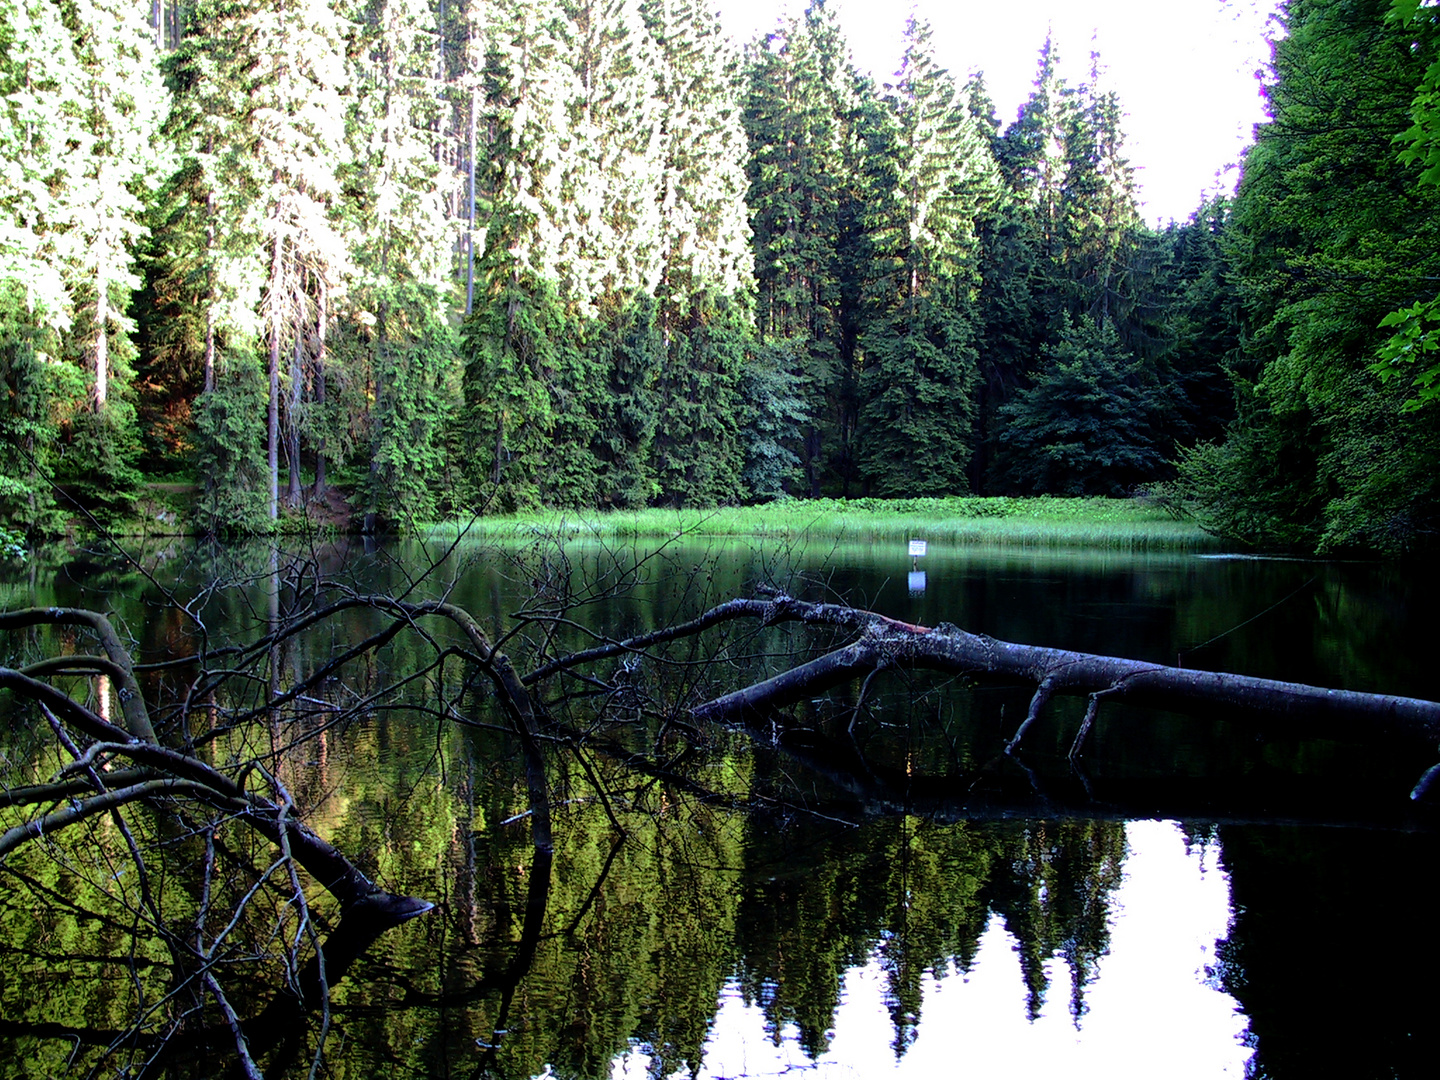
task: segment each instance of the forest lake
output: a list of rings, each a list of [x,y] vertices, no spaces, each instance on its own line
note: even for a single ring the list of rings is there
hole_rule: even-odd
[[[1278,736],[1246,721],[1105,708],[1077,767],[1065,759],[1083,704],[1053,703],[1013,764],[996,755],[1023,715],[1030,691],[894,673],[798,711],[802,739],[776,729],[701,733],[702,750],[670,760],[671,775],[629,769],[623,755],[556,744],[548,760],[555,857],[542,884],[513,742],[502,732],[384,708],[317,736],[282,768],[308,821],[392,890],[434,900],[436,909],[385,933],[333,988],[322,1076],[553,1077],[985,1076],[1028,1077],[1431,1077],[1440,1051],[1435,828],[1407,793],[1431,760],[1409,749]],[[1438,579],[1394,564],[1234,558],[1215,552],[1150,553],[931,545],[918,561],[903,542],[782,544],[689,538],[653,549],[580,541],[554,546],[340,542],[314,554],[313,570],[372,591],[402,592],[415,572],[501,633],[541,587],[585,587],[624,566],[627,586],[574,609],[572,619],[612,636],[651,629],[769,586],[812,600],[841,600],[916,624],[950,623],[994,638],[1322,685],[1422,697],[1436,693],[1429,649]],[[21,889],[7,872],[0,903],[0,1077],[143,1073],[141,1061],[104,1037],[134,1023],[126,938],[33,884]],[[0,606],[69,605],[106,609],[151,661],[191,634],[156,585],[188,598],[209,581],[230,581],[201,608],[212,634],[241,636],[264,621],[269,561],[264,549],[218,550],[180,543],[148,559],[154,582],[104,554],[32,565],[0,591]],[[279,666],[295,678],[365,631],[358,621],[288,645]],[[269,1051],[260,1063],[269,1077],[309,1074],[318,1021]],[[283,977],[257,957],[235,1003],[244,1020],[284,993]],[[803,642],[802,631],[763,632],[743,663],[760,665]],[[228,1064],[222,1050],[155,1066],[167,1076],[207,1075]],[[18,867],[32,883],[62,870],[34,844]],[[11,770],[34,748],[14,723],[0,734]],[[377,663],[394,677],[415,659],[398,644]]]

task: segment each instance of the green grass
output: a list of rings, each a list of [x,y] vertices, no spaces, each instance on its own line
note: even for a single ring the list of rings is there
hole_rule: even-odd
[[[525,515],[480,518],[470,522],[447,522],[434,525],[429,534],[439,540],[463,531],[475,538],[532,538],[540,534],[568,537],[665,538],[683,533],[699,537],[771,538],[800,541],[822,540],[865,541],[914,537],[934,542],[1025,547],[1081,547],[1129,550],[1204,550],[1217,548],[1217,542],[1193,523],[1177,520],[1164,509],[1144,500],[1045,497],[1027,498],[948,497],[889,500],[792,500],[750,507],[733,507],[702,511],[653,509],[594,513],[548,511]]]

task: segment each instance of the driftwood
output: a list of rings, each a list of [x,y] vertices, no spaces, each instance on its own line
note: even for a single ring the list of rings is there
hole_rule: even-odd
[[[1070,756],[1077,756],[1104,700],[1176,711],[1259,717],[1302,735],[1370,740],[1405,740],[1434,749],[1440,742],[1440,702],[1333,689],[1232,674],[1192,670],[1127,659],[999,641],[945,623],[931,629],[840,605],[809,603],[782,596],[770,601],[735,601],[730,605],[769,622],[795,621],[853,629],[860,635],[853,642],[760,682],[706,702],[692,711],[697,720],[746,723],[888,668],[928,669],[983,680],[1022,681],[1035,686],[1026,717],[1005,748],[1012,753],[1049,700],[1058,695],[1089,697],[1089,704]]]

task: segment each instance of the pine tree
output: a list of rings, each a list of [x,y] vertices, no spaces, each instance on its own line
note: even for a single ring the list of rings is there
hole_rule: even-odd
[[[530,509],[552,499],[552,483],[568,489],[576,475],[594,478],[585,392],[594,385],[589,356],[582,347],[587,321],[563,296],[572,274],[564,268],[563,183],[577,147],[567,136],[568,108],[576,96],[575,72],[568,62],[565,34],[568,24],[559,4],[519,5],[488,8],[483,29],[483,88],[479,102],[488,167],[479,183],[487,210],[477,293],[463,332],[464,408],[449,436],[452,444],[468,446],[461,497],[470,508]],[[585,502],[585,495],[566,490],[566,501]],[[551,462],[564,463],[565,477],[556,476]]]
[[[349,273],[347,244],[339,225],[337,165],[344,159],[345,111],[342,96],[347,80],[341,24],[326,0],[272,0],[256,8],[221,11],[208,29],[210,39],[230,37],[232,69],[220,75],[225,86],[245,89],[231,132],[216,165],[220,229],[248,238],[246,259],[264,266],[259,307],[268,373],[266,450],[269,481],[268,517],[278,517],[280,460],[283,440],[289,478],[287,501],[297,503],[301,497],[301,436],[308,433],[310,414],[304,388],[310,372],[305,333],[316,324],[316,299],[339,285]]]
[[[752,498],[766,500],[787,496],[795,492],[801,460],[793,448],[793,434],[810,420],[810,415],[804,395],[805,385],[803,377],[796,373],[796,353],[805,343],[788,339],[757,344],[754,355],[746,366],[742,383],[742,396],[747,405],[744,431],[745,465],[742,478]]]
[[[8,443],[19,456],[7,487],[26,527],[40,527],[49,499],[42,489],[51,475],[69,482],[89,509],[103,517],[125,511],[140,481],[134,465],[139,450],[128,376],[133,353],[127,312],[146,193],[160,175],[164,156],[158,127],[168,104],[159,82],[151,40],[139,5],[75,0],[66,4],[16,3],[9,7],[0,34],[6,107],[0,129],[0,201],[6,216],[0,231],[0,266],[5,272],[5,352],[12,413]],[[47,355],[74,364],[81,377],[33,369]],[[50,452],[63,439],[68,445],[58,461]]]
[[[665,355],[665,342],[658,329],[655,298],[639,292],[627,302],[618,303],[614,312],[604,312],[589,345],[599,370],[608,376],[599,398],[593,448],[598,469],[597,494],[599,505],[607,507],[643,507],[660,494],[651,453],[659,417],[657,375]]]
[[[484,302],[479,303],[464,324],[462,350],[466,358],[463,418],[454,437],[465,439],[464,453],[468,463],[458,509],[510,512],[537,509],[545,499],[544,481],[550,459],[559,452],[552,439],[556,423],[550,383],[554,374],[572,366],[579,343],[551,285],[518,277],[491,284]]]
[[[432,133],[442,117],[442,104],[433,92],[434,61],[429,6],[416,0],[374,0],[364,12],[357,43],[359,56],[350,124],[351,158],[343,177],[357,276],[346,302],[368,360],[370,397],[367,513],[389,519],[426,519],[436,510],[435,481],[444,465],[438,440],[456,380],[457,349],[449,319],[450,256],[455,233],[447,219],[440,167],[434,159]]]
[[[704,0],[651,0],[642,7],[650,31],[659,47],[657,92],[662,100],[659,189],[661,273],[657,287],[658,323],[668,351],[657,377],[659,413],[653,451],[654,470],[665,499],[677,504],[709,505],[742,497],[738,385],[753,318],[753,261],[745,202],[745,136],[741,125],[737,62]]]
[[[660,206],[654,195],[659,168],[661,103],[657,91],[659,47],[647,30],[638,0],[565,0],[560,31],[569,97],[565,103],[564,144],[558,167],[553,270],[562,298],[588,315],[623,309],[622,299],[638,290],[654,291],[660,272]]]
[[[60,349],[59,333],[70,326],[71,307],[66,288],[61,232],[69,222],[63,197],[66,153],[71,141],[84,138],[78,127],[81,77],[57,5],[41,0],[6,0],[0,10],[0,212],[0,517],[23,532],[48,532],[56,526],[49,481],[54,469],[57,434],[51,415],[53,401],[83,401],[84,386],[78,374],[46,360]]]
[[[1033,385],[1000,410],[1004,424],[998,437],[1002,448],[997,467],[1008,489],[1024,494],[1125,495],[1138,485],[1162,478],[1173,445],[1162,424],[1169,407],[1168,394],[1140,362],[1127,353],[1110,323],[1099,326],[1087,319],[1067,326],[1056,345],[1047,349],[1044,362]]]
[[[1119,102],[1113,93],[1101,93],[1095,84],[1099,77],[1098,57],[1092,55],[1092,83],[1073,95],[1071,108],[1066,111],[1064,137],[1064,172],[1059,205],[1059,274],[1064,283],[1066,310],[1075,318],[1086,317],[1100,324],[1110,320],[1123,331],[1132,301],[1128,272],[1132,267],[1142,224],[1136,203],[1133,171],[1124,155]]]
[[[1021,108],[1018,117],[1003,136],[999,162],[1010,187],[1030,210],[1041,259],[1053,264],[1060,258],[1062,215],[1061,200],[1066,171],[1065,144],[1067,131],[1073,127],[1074,96],[1058,73],[1059,52],[1049,34],[1041,48],[1038,67],[1031,94]]]
[[[66,192],[71,224],[65,236],[76,322],[74,329],[89,379],[89,408],[73,415],[70,447],[61,476],[72,483],[93,512],[112,516],[130,507],[141,478],[134,465],[141,449],[129,381],[134,357],[130,296],[141,282],[134,271],[137,247],[144,230],[145,199],[158,183],[168,164],[160,127],[170,103],[161,83],[153,41],[145,22],[149,6],[132,0],[74,0],[70,16],[86,105],[80,119],[87,140],[66,156],[73,163]]]
[[[880,495],[942,494],[967,490],[967,466],[973,445],[978,265],[976,221],[998,194],[998,178],[989,151],[969,113],[967,100],[934,57],[929,26],[912,19],[907,28],[907,46],[892,97],[895,116],[892,150],[895,178],[892,199],[876,207],[872,222],[876,270],[869,287],[870,318],[862,339],[865,361],[860,387],[859,465],[870,489]]]
[[[854,148],[863,85],[848,60],[848,50],[833,11],[821,0],[815,0],[803,14],[753,45],[748,55],[745,120],[750,149],[748,176],[757,283],[757,331],[772,347],[770,357],[785,355],[791,376],[782,398],[799,393],[804,406],[787,431],[774,433],[784,446],[749,451],[769,459],[777,448],[802,460],[807,491],[818,494],[826,472],[841,473],[853,423],[856,272],[863,260],[846,257],[861,210]],[[766,370],[778,377],[781,369],[766,365]]]
[[[255,256],[259,238],[242,224],[245,205],[229,188],[235,142],[244,139],[246,48],[233,5],[205,2],[190,10],[187,34],[164,60],[165,74],[176,99],[166,129],[179,157],[177,166],[152,210],[153,253],[147,268],[149,310],[140,314],[148,352],[146,371],[162,376],[174,394],[187,384],[197,394],[191,405],[196,470],[205,482],[196,517],[203,529],[247,534],[267,527],[269,499],[265,461],[266,413],[258,304],[265,265]]]

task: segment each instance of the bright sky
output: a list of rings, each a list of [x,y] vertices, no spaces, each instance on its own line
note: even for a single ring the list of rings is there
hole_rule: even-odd
[[[975,0],[832,0],[858,66],[884,83],[898,65],[904,24],[911,10],[930,21],[939,57],[959,79],[981,69],[1003,125],[1009,125],[1030,90],[1047,27],[1053,32],[1064,77],[1072,86],[1088,80],[1092,45],[1101,54],[1101,88],[1115,90],[1124,109],[1128,157],[1137,170],[1143,210],[1152,223],[1187,219],[1205,194],[1219,186],[1233,191],[1237,164],[1256,123],[1264,118],[1258,73],[1268,59],[1267,20],[1276,3],[1271,0],[1026,0],[1016,3]],[[808,0],[712,0],[729,34],[741,43],[774,26],[778,18],[802,12]]]

